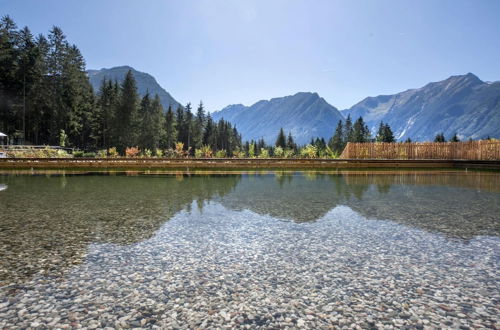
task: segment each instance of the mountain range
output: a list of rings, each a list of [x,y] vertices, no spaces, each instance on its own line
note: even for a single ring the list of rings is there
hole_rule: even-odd
[[[341,111],[344,116],[350,115],[354,119],[362,116],[374,133],[380,122],[384,121],[390,125],[395,134],[396,139],[401,140],[408,138],[419,141],[433,140],[437,133],[443,132],[445,136],[449,137],[456,133],[460,139],[477,139],[490,137],[500,137],[500,82],[488,83],[482,81],[472,73],[464,75],[453,76],[443,81],[430,83],[421,88],[408,90],[394,95],[382,95],[374,97],[368,97],[348,109]]]
[[[421,88],[411,89],[396,94],[368,97],[348,109],[340,110],[331,105],[316,93],[301,92],[288,96],[259,101],[250,106],[239,104],[230,105],[218,111],[213,112],[212,116],[215,120],[224,119],[236,126],[244,140],[258,139],[262,138],[268,143],[274,143],[280,128],[284,129],[287,135],[290,131],[298,144],[308,143],[313,137],[321,137],[327,140],[331,137],[339,120],[344,120],[350,115],[353,121],[362,116],[374,136],[381,121],[390,125],[397,140],[401,141],[410,138],[414,141],[432,141],[437,134],[442,132],[447,139],[456,133],[460,139],[480,139],[489,137],[500,138],[500,82],[484,82],[472,73],[462,75],[452,76],[442,81],[429,83]],[[137,71],[127,65],[109,69],[89,70],[88,74],[92,85],[97,91],[103,78],[121,81],[128,70],[132,70],[137,83],[139,93],[143,95],[148,91],[152,94],[158,93],[165,108],[171,104],[175,108],[180,105],[170,94],[161,87],[151,75]]]
[[[341,113],[334,107],[328,103],[316,93],[301,92],[294,95],[268,100],[262,100],[248,107],[241,104],[231,105],[219,111],[212,114],[214,120],[224,119],[236,125],[238,130],[242,135],[244,140],[256,140],[262,138],[268,143],[274,143],[279,130],[283,127],[288,135],[290,131],[297,143],[302,144],[308,143],[312,137],[329,137],[332,133],[332,125],[336,124],[339,120],[343,120]]]
[[[108,68],[103,68],[99,70],[87,70],[87,74],[94,91],[98,91],[104,78],[108,80],[122,82],[127,72],[131,70],[137,84],[138,92],[143,97],[148,91],[153,96],[157,93],[165,110],[171,105],[174,110],[180,105],[166,90],[159,85],[154,77],[147,73],[138,71],[129,66],[117,66],[119,67]]]

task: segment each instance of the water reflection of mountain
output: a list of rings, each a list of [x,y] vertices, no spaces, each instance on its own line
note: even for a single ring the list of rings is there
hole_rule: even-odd
[[[320,218],[337,205],[347,205],[367,218],[389,220],[434,232],[439,232],[452,237],[470,238],[479,235],[500,235],[500,175],[493,173],[480,173],[462,174],[452,173],[450,174],[403,174],[385,175],[377,174],[335,175],[307,174],[274,176],[268,175],[244,177],[233,192],[224,197],[221,202],[227,207],[238,210],[248,209],[260,214],[268,214],[274,217],[298,222],[313,221]]]
[[[327,175],[309,173],[293,175],[273,175],[181,176],[63,176],[55,177],[35,176],[5,176],[0,179],[9,188],[0,194],[0,285],[22,281],[37,273],[58,275],[84,260],[89,243],[133,244],[149,238],[159,229],[161,225],[179,211],[197,204],[200,209],[205,201],[217,200],[227,207],[236,210],[248,209],[257,213],[298,222],[318,220],[337,205],[346,205],[368,218],[389,220],[454,237],[470,238],[479,235],[500,235],[500,175],[492,173],[421,175],[368,175]]]
[[[78,176],[64,177],[27,176],[3,177],[9,189],[0,196],[0,284],[20,280],[38,273],[59,273],[80,262],[85,256],[88,243],[99,242],[122,244],[132,244],[151,237],[165,221],[184,208],[189,208],[195,200],[198,205],[217,196],[222,196],[234,189],[240,178],[234,175],[216,178],[204,176],[189,177],[177,176],[150,177],[146,176],[125,177],[121,176]]]

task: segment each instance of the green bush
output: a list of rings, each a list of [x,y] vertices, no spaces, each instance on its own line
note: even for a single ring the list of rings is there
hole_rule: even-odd
[[[86,158],[94,158],[96,157],[96,153],[94,152],[85,152],[84,154],[83,152],[83,157]]]
[[[77,158],[84,157],[84,152],[82,151],[74,151],[73,154],[74,157]]]

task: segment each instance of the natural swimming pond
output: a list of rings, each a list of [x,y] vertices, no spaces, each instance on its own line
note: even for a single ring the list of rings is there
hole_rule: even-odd
[[[320,328],[357,324],[363,328],[390,325],[398,327],[499,327],[500,293],[500,172],[413,172],[330,174],[306,172],[216,175],[163,175],[134,173],[107,175],[0,175],[0,327],[121,327],[153,327],[190,328],[221,327],[273,328],[298,327]]]

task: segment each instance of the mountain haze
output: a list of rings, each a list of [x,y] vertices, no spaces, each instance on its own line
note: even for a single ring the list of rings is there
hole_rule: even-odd
[[[343,110],[342,114],[346,116],[350,114],[353,120],[362,116],[374,134],[381,120],[389,124],[398,140],[403,140],[407,138],[418,141],[432,141],[437,133],[444,132],[446,139],[456,133],[462,139],[480,139],[488,137],[500,137],[500,82],[488,83],[482,81],[472,73],[464,75],[453,76],[445,80],[428,84],[421,88],[408,90],[394,95],[383,95],[366,98],[349,109]]]
[[[244,140],[256,140],[262,138],[269,144],[274,144],[277,136],[281,127],[285,130],[285,133],[291,132],[296,142],[300,144],[305,144],[309,142],[312,137],[321,137],[328,139],[333,133],[334,128],[338,121],[344,119],[339,111],[328,103],[316,93],[301,92],[294,95],[260,101],[250,106],[245,106],[241,104],[232,105],[228,106],[221,110],[212,114],[213,117],[216,121],[222,118],[234,124],[242,135]]]
[[[98,70],[86,70],[95,92],[97,93],[104,78],[114,81],[116,80],[120,83],[122,82],[127,72],[131,69],[137,84],[138,91],[141,96],[145,95],[148,90],[153,97],[157,93],[166,112],[170,104],[174,110],[180,105],[167,91],[158,84],[154,77],[147,73],[138,71],[129,66],[119,66],[107,69],[105,68]]]

